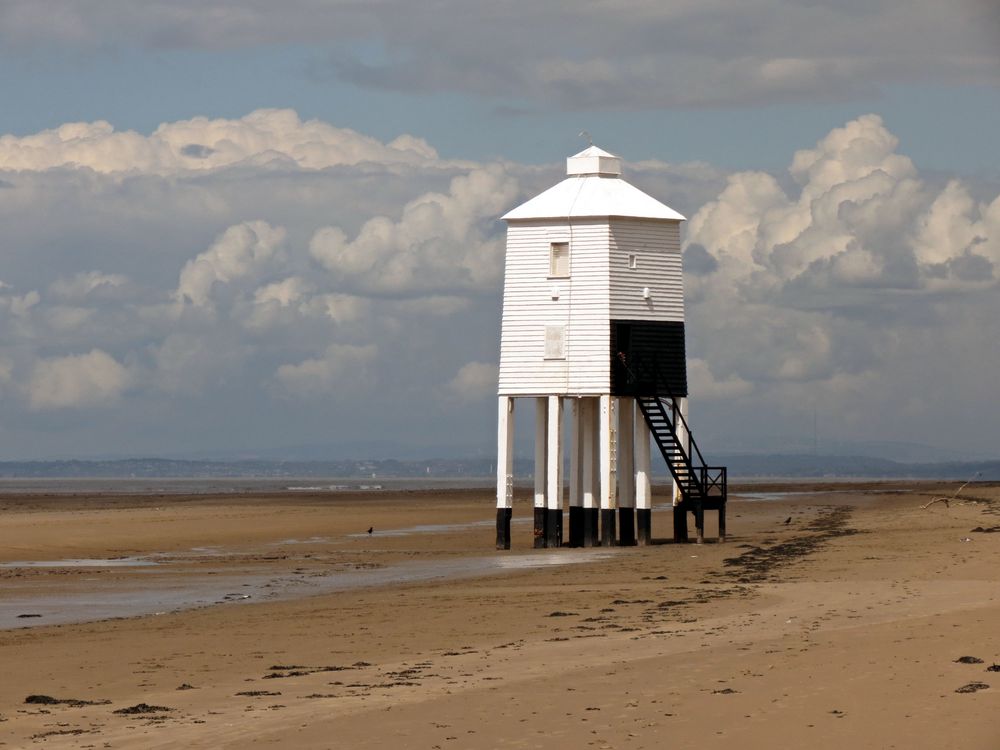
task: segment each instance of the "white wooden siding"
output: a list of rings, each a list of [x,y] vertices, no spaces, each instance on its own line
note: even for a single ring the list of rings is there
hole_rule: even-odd
[[[675,221],[611,218],[609,236],[610,319],[620,320],[684,321],[684,307],[679,222]],[[628,257],[631,253],[637,256],[636,270],[629,269]],[[643,297],[643,288],[649,288],[649,299]]]
[[[610,387],[610,363],[609,356],[610,318],[608,288],[608,264],[609,228],[607,219],[568,220],[510,221],[507,236],[499,382],[500,395],[591,394],[609,393]],[[570,241],[570,278],[549,278],[549,250],[551,241]],[[562,360],[545,360],[545,328],[554,325],[566,326],[566,358]],[[560,289],[558,299],[552,299],[555,285]]]

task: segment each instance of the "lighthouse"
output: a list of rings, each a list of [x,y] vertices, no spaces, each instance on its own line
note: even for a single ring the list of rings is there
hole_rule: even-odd
[[[698,542],[704,537],[704,510],[718,510],[720,540],[725,536],[726,469],[706,465],[689,426],[680,227],[685,217],[622,179],[622,159],[593,145],[567,159],[567,178],[504,215],[507,231],[498,392],[497,549],[511,548],[515,404],[527,404],[534,421],[534,548],[563,546],[564,496],[568,484],[568,544],[577,547],[648,544],[651,540],[650,444],[660,451],[673,478],[673,537],[679,542],[687,539],[688,514],[694,516]]]

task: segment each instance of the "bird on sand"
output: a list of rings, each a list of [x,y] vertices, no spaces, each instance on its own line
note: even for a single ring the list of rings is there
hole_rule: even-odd
[[[373,534],[373,527],[369,527],[367,531],[367,532],[369,535]]]
[[[785,526],[786,525],[790,524],[792,517],[788,517],[784,522]]]

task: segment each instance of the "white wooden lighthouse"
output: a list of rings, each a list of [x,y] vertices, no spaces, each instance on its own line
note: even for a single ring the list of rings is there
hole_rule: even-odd
[[[704,509],[719,509],[720,538],[725,532],[726,469],[705,466],[686,424],[687,392],[680,226],[685,217],[621,179],[621,159],[593,146],[567,159],[567,178],[503,216],[508,223],[499,376],[497,491],[497,549],[509,549],[513,493],[513,423],[517,398],[535,402],[534,547],[557,547],[563,545],[564,455],[568,451],[569,546],[608,546],[620,544],[647,544],[651,538],[650,441],[658,446],[674,479],[674,539],[686,539],[687,512],[693,512],[700,541]],[[563,435],[564,412],[570,410],[570,435]]]

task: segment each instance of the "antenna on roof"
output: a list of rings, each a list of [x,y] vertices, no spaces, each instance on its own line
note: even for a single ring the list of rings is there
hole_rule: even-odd
[[[578,137],[585,137],[588,141],[588,146],[593,146],[593,141],[591,136],[589,132],[583,129],[578,135]]]

